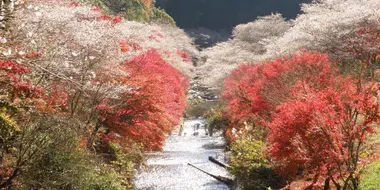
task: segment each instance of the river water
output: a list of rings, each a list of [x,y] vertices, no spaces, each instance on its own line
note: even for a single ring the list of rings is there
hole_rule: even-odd
[[[204,129],[205,120],[201,119],[195,119],[193,120],[186,120],[184,124],[184,129],[180,137],[179,134],[179,128],[175,129],[172,134],[167,139],[162,152],[156,152],[148,153],[148,159],[145,167],[142,167],[139,171],[134,181],[135,183],[135,189],[148,190],[225,190],[230,189],[228,186],[205,174],[188,165],[190,163],[197,167],[210,173],[218,176],[230,177],[225,169],[216,165],[208,160],[208,156],[212,156],[220,161],[225,162],[224,145],[224,140],[220,133],[214,134],[211,138]],[[198,123],[200,124],[199,130],[193,126]]]

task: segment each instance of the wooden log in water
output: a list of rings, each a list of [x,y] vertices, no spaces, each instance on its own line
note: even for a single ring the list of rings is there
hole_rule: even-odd
[[[221,182],[226,184],[231,187],[234,185],[234,181],[231,179],[221,176],[217,176],[207,172],[189,163],[187,164],[198,170],[208,175]]]
[[[228,168],[229,166],[217,160],[213,157],[211,156],[208,157],[209,161],[210,161],[224,168]]]

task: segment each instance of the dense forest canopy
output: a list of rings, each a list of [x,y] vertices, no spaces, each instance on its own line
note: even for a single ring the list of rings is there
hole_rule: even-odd
[[[308,2],[312,0],[289,0],[285,1],[277,0],[157,0],[156,5],[164,9],[167,13],[173,17],[179,27],[187,29],[189,28],[204,27],[215,30],[221,30],[225,29],[229,30],[238,24],[245,23],[252,21],[258,16],[264,16],[273,13],[281,13],[286,18],[294,18],[300,11],[300,4]]]

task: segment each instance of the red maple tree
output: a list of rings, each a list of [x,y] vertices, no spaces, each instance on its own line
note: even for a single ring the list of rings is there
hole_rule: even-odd
[[[279,165],[281,170],[286,172],[287,177],[295,176],[300,169],[304,171],[308,177],[312,176],[313,181],[309,186],[321,185],[323,180],[327,186],[331,180],[337,188],[357,188],[359,181],[359,176],[358,172],[361,168],[360,164],[366,159],[360,156],[364,151],[364,144],[368,134],[374,132],[373,125],[380,120],[378,97],[377,96],[378,88],[377,84],[347,77],[341,75],[325,54],[302,52],[295,55],[264,64],[252,66],[248,65],[242,66],[238,69],[226,80],[224,98],[227,104],[227,114],[232,121],[233,127],[239,122],[248,121],[256,125],[265,126],[269,131],[267,138],[267,143],[269,151],[269,155],[274,163]]]
[[[177,70],[165,62],[156,50],[150,50],[145,53],[136,57],[130,61],[126,61],[120,64],[121,68],[130,75],[122,78],[122,82],[131,89],[120,94],[122,102],[117,104],[117,106],[112,106],[110,99],[97,106],[101,113],[101,122],[110,132],[108,137],[118,138],[116,137],[131,138],[136,141],[141,143],[149,150],[161,148],[165,139],[165,134],[170,133],[171,129],[177,124],[181,116],[185,106],[185,90],[187,87],[187,79],[180,74]]]
[[[253,65],[242,65],[237,69],[226,79],[223,96],[227,106],[227,116],[231,119],[234,126],[245,121],[255,124],[260,124],[262,119],[269,119],[272,111],[285,100],[289,97],[292,87],[298,80],[303,79],[310,81],[318,81],[323,82],[334,76],[335,70],[331,68],[327,55],[318,53],[305,52],[290,57],[286,57],[263,64]],[[318,77],[313,77],[315,74],[319,74]]]

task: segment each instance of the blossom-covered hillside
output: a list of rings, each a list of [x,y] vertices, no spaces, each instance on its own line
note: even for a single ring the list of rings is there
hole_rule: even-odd
[[[112,7],[106,1],[89,3],[80,1],[45,1],[30,0],[17,2],[7,22],[7,28],[1,32],[0,62],[1,100],[0,161],[0,189],[16,188],[49,189],[123,189],[132,187],[130,180],[133,174],[133,167],[142,162],[142,151],[157,150],[161,148],[168,133],[178,124],[184,110],[188,81],[193,75],[193,65],[192,60],[198,56],[198,52],[187,35],[172,24],[151,18],[152,23],[138,22],[131,18],[131,12],[125,11],[112,16]],[[138,1],[139,5],[143,6],[149,18],[155,16],[148,13],[154,8],[150,1]]]

